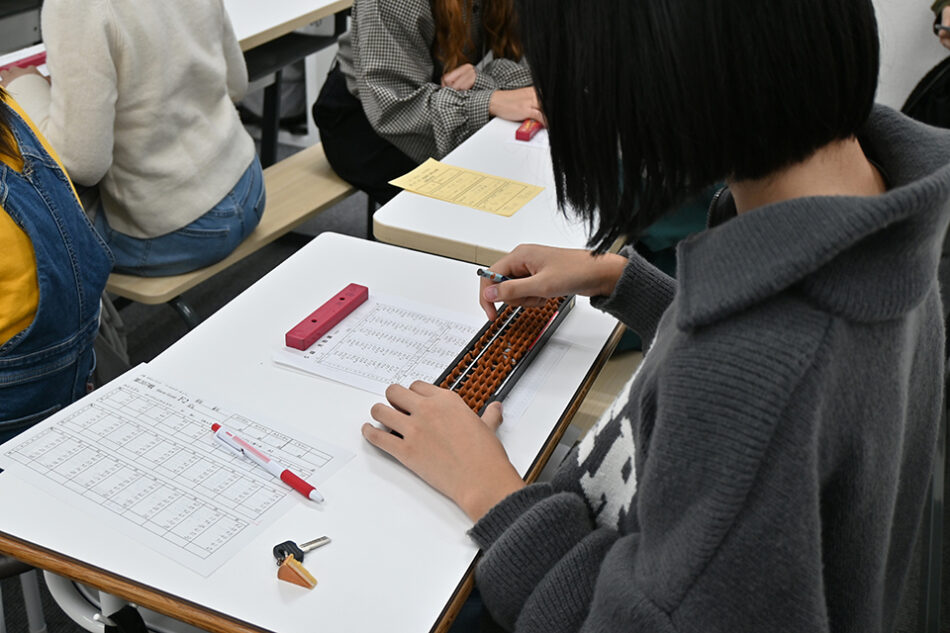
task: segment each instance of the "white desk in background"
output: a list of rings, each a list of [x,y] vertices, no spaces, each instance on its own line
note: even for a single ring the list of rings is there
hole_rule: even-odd
[[[265,167],[275,162],[280,113],[279,100],[280,70],[289,64],[305,58],[312,59],[313,54],[334,43],[345,28],[345,12],[352,6],[352,0],[274,0],[264,3],[259,0],[224,0],[224,5],[247,61],[249,80],[254,81],[273,76],[273,81],[260,87],[264,88],[264,104],[261,145],[261,160]],[[296,29],[330,16],[337,16],[333,34],[325,36],[294,34]],[[0,56],[0,66],[44,52],[46,47],[42,43]],[[316,99],[316,87],[308,84],[308,103]],[[309,114],[308,106],[308,129],[315,129]],[[39,70],[48,76],[44,63]],[[315,65],[310,64],[311,74],[316,73]]]
[[[271,0],[263,4],[260,0],[224,0],[225,7],[242,50],[246,51],[278,38],[306,25],[348,9],[352,4],[352,0]],[[29,47],[0,56],[0,65],[43,51],[45,48]]]
[[[465,594],[476,549],[464,532],[471,524],[460,510],[395,461],[365,442],[359,430],[379,396],[276,365],[271,359],[287,330],[350,282],[364,284],[374,293],[397,295],[414,301],[475,315],[481,313],[476,300],[478,281],[472,265],[373,242],[324,233],[151,362],[146,369],[166,378],[169,383],[262,421],[279,418],[284,429],[298,429],[353,452],[356,456],[320,487],[328,502],[316,507],[301,498],[280,520],[206,578],[44,494],[8,472],[0,474],[0,506],[16,510],[0,513],[0,551],[211,631],[271,631],[275,632],[350,631],[420,632],[445,629]],[[615,321],[580,299],[552,339],[566,345],[566,351],[538,383],[523,416],[503,423],[499,436],[521,474],[536,475],[609,352]],[[301,542],[326,534],[334,542],[308,555],[305,563],[320,582],[312,592],[277,580],[271,547],[287,539]]]
[[[280,114],[280,88],[282,69],[292,63],[305,59],[307,135],[304,140],[307,144],[315,144],[316,128],[310,113],[310,104],[316,100],[318,87],[317,69],[315,53],[333,45],[346,28],[346,13],[352,4],[352,0],[272,0],[266,3],[259,0],[224,0],[224,4],[247,61],[249,79],[254,83],[251,88],[264,88],[260,154],[262,165],[266,167],[276,162]],[[327,35],[307,35],[293,31],[329,16],[336,16],[332,31]]]
[[[489,266],[520,243],[530,242],[562,247],[581,248],[586,246],[587,226],[577,218],[566,218],[557,208],[550,154],[546,146],[515,141],[516,123],[495,118],[459,146],[443,159],[445,163],[545,187],[543,192],[509,218],[407,192],[401,192],[374,214],[374,236],[381,241]]]
[[[348,9],[352,4],[352,0],[272,0],[265,2],[258,0],[224,0],[224,4],[232,23],[233,28],[243,50],[248,50],[287,34],[308,24]]]

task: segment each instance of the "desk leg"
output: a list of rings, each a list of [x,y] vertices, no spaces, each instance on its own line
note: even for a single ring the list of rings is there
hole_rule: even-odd
[[[274,82],[265,88],[264,95],[262,118],[261,150],[260,159],[263,167],[268,167],[276,162],[280,114],[280,88],[282,71],[278,70],[274,75]]]
[[[379,205],[374,201],[372,197],[367,194],[367,239],[371,241],[376,241],[373,228],[373,216]]]
[[[312,107],[319,95],[319,90],[322,85],[322,77],[318,76],[317,52],[306,57],[304,61],[305,109],[304,107],[307,126],[307,137],[308,145],[317,143],[317,129],[312,114]]]

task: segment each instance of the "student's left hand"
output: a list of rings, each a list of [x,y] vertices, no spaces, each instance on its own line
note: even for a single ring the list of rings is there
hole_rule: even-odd
[[[418,380],[408,388],[392,384],[385,393],[391,406],[379,403],[372,407],[371,414],[374,419],[400,434],[402,438],[367,423],[362,426],[362,434],[369,442],[393,456],[429,484],[453,500],[473,521],[477,521],[490,509],[508,495],[524,487],[524,482],[509,460],[495,432],[502,421],[501,403],[492,403],[481,418],[472,412],[457,393]]]
[[[475,68],[472,64],[463,64],[463,65],[443,75],[441,82],[442,86],[461,91],[470,90],[475,84],[477,77],[477,72]]]
[[[33,74],[42,75],[35,66],[30,66],[25,68],[17,67],[12,67],[6,70],[0,71],[0,86],[7,87],[10,82],[19,77],[26,75]]]

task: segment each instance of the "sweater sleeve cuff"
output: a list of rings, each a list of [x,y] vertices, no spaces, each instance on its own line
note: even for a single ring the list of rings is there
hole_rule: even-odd
[[[610,314],[638,333],[646,343],[651,340],[663,313],[672,302],[676,287],[675,280],[650,264],[630,247],[625,247],[620,253],[630,258],[620,278],[610,296],[591,297],[591,305]]]
[[[511,494],[496,505],[474,525],[468,533],[481,549],[488,549],[497,539],[504,532],[527,510],[542,500],[552,495],[554,491],[548,483],[531,485]]]
[[[49,83],[42,75],[32,74],[25,74],[15,79],[7,85],[7,91],[38,127],[40,122],[48,118],[51,100]]]
[[[471,90],[466,92],[467,96],[465,105],[469,130],[473,133],[481,128],[489,122],[489,103],[494,90]]]

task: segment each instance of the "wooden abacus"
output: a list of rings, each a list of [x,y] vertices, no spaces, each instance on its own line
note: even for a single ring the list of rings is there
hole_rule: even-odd
[[[574,305],[574,296],[550,298],[544,306],[533,308],[516,307],[504,305],[494,320],[490,321],[477,333],[434,384],[457,392],[474,412],[481,414],[490,402],[503,399],[511,389],[544,344]]]

